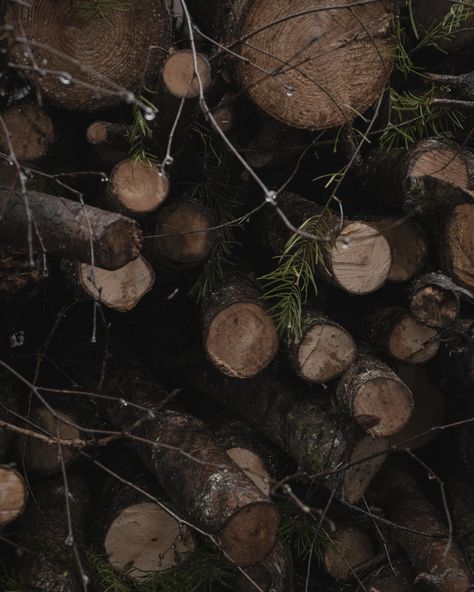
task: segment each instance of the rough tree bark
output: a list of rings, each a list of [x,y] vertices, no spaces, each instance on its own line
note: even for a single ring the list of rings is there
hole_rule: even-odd
[[[30,191],[24,196],[19,192],[0,191],[0,206],[2,213],[0,220],[0,242],[6,246],[21,249],[27,253],[29,249],[28,235],[31,230],[32,245],[35,250],[40,252],[44,249],[48,253],[73,259],[90,264],[93,251],[95,265],[109,270],[118,269],[138,257],[141,246],[141,231],[135,222],[118,214],[108,212],[63,198]]]
[[[393,65],[394,40],[391,34],[392,14],[390,2],[384,1],[351,7],[341,7],[337,0],[330,0],[324,7],[316,6],[312,0],[295,0],[289,4],[286,0],[269,3],[264,0],[229,0],[217,3],[202,0],[192,3],[191,7],[201,29],[238,53],[243,59],[235,60],[234,69],[239,82],[256,104],[271,116],[290,126],[303,128],[318,129],[333,127],[350,122],[356,115],[372,105],[383,91]]]
[[[265,592],[293,592],[294,586],[293,562],[292,557],[291,550],[287,545],[277,542],[272,552],[265,561],[255,566],[245,569],[245,571],[251,579],[251,581],[242,574],[238,573],[236,585],[238,592],[255,592],[257,589],[253,582],[254,582]]]
[[[228,273],[214,290],[207,295],[203,301],[201,315],[204,348],[210,361],[223,373],[229,376],[240,378],[249,378],[257,374],[268,366],[274,358],[278,350],[279,342],[276,328],[267,311],[258,286],[250,276],[235,272]]]
[[[368,592],[416,592],[417,589],[414,584],[415,574],[412,567],[404,557],[385,566],[367,579],[364,583]],[[395,571],[392,570],[392,565]]]
[[[86,8],[76,1],[72,4],[67,0],[36,0],[27,5],[7,4],[5,23],[10,28],[11,44],[10,56],[20,70],[35,84],[39,86],[41,93],[57,106],[72,110],[92,111],[116,105],[123,101],[133,102],[133,93],[141,90],[145,76],[150,80],[156,80],[164,57],[163,48],[167,49],[171,42],[171,30],[169,14],[162,1],[147,0],[128,6],[126,10],[118,10],[113,7],[97,8],[93,5]],[[46,72],[42,77],[38,75],[42,69]]]
[[[428,273],[416,279],[412,287],[410,301],[410,309],[415,318],[420,322],[431,327],[439,329],[445,329],[454,323],[458,316],[460,307],[460,296],[457,287],[450,278],[440,273]]]

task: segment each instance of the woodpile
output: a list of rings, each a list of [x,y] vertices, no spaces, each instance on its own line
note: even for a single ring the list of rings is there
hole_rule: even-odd
[[[474,584],[474,70],[474,3],[435,0],[35,0],[0,2],[0,589],[9,592],[308,592],[468,592]]]

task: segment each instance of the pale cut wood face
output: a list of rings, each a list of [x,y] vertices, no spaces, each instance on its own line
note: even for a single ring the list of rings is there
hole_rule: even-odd
[[[22,511],[25,505],[27,496],[27,489],[22,477],[13,469],[9,467],[0,467],[0,526],[8,523],[14,520]]]
[[[391,355],[401,361],[412,363],[422,363],[426,362],[435,356],[440,346],[440,338],[437,330],[420,323],[413,317],[408,315],[400,320],[393,330],[389,338],[388,348]]]
[[[168,91],[174,96],[178,98],[195,98],[199,96],[200,90],[200,86],[198,78],[195,72],[194,56],[191,50],[178,50],[167,59],[163,68],[163,80]],[[211,82],[211,68],[208,61],[203,55],[197,53],[195,57],[196,60],[197,70],[203,92]]]
[[[350,462],[352,463],[376,455],[368,460],[355,464],[347,469],[344,473],[343,488],[343,497],[348,503],[355,504],[362,499],[364,493],[370,483],[382,466],[388,454],[389,440],[386,438],[375,438],[370,435],[366,435],[355,446],[351,455]]]
[[[253,451],[240,447],[237,447],[226,450],[228,455],[245,473],[257,486],[265,495],[269,495],[271,478],[260,458]]]
[[[469,190],[469,170],[462,156],[451,150],[438,148],[432,148],[421,152],[414,161],[409,171],[410,175],[415,177],[422,176],[431,176],[458,186],[466,190],[474,198],[474,190]]]
[[[114,168],[111,177],[111,189],[113,196],[123,208],[135,213],[142,214],[152,212],[166,200],[169,190],[169,182],[167,177],[157,167],[150,164],[129,159],[121,162]]]

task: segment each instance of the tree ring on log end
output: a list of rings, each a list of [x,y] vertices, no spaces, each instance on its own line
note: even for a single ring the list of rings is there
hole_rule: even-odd
[[[337,236],[336,242],[330,254],[332,274],[337,284],[343,289],[350,293],[359,294],[367,294],[380,288],[386,282],[392,263],[391,250],[387,241],[378,230],[367,224],[359,222],[352,222],[345,226],[341,233]]]
[[[350,504],[357,504],[362,498],[367,487],[378,472],[382,466],[387,456],[389,448],[389,440],[386,438],[376,438],[368,435],[361,438],[354,447],[349,462],[352,465],[344,471],[343,482],[343,499]]]
[[[279,513],[277,507],[269,502],[257,502],[243,507],[232,515],[225,525],[220,536],[220,541],[223,549],[232,561],[242,567],[253,565],[261,562],[270,554],[275,542],[279,524]]]
[[[262,461],[254,452],[248,449],[239,447],[236,447],[226,450],[227,454],[239,467],[255,484],[267,497],[270,493],[270,484],[271,478]]]
[[[179,524],[177,520],[158,505],[150,502],[143,502],[125,508],[115,519],[108,530],[105,541],[105,549],[110,564],[119,571],[126,572],[129,577],[136,579],[144,578],[153,573],[165,571],[181,563],[195,548],[194,540],[188,528]]]
[[[445,261],[445,265],[447,273],[452,276],[454,280],[465,286],[474,291],[474,204],[464,204],[455,207],[449,215],[447,224],[446,224],[442,257]]]
[[[438,331],[435,329],[419,323],[414,317],[407,315],[398,322],[390,334],[388,345],[388,349],[391,355],[397,359],[404,362],[417,364],[426,362],[435,356],[440,346],[440,337]]]
[[[16,470],[8,466],[0,466],[0,526],[4,526],[17,518],[21,513],[26,505],[27,495],[27,488],[23,478]]]
[[[233,377],[242,378],[248,378],[254,376],[268,366],[275,356],[278,349],[278,335],[274,323],[263,307],[258,304],[250,302],[239,302],[226,307],[215,315],[210,324],[205,344],[205,348],[212,363],[223,373]]]
[[[199,83],[195,71],[193,52],[189,50],[178,50],[169,56],[166,61],[163,68],[163,81],[168,91],[174,96],[181,99],[195,98],[199,96],[200,90]],[[204,91],[211,82],[211,68],[207,59],[202,54],[196,53],[197,70]]]

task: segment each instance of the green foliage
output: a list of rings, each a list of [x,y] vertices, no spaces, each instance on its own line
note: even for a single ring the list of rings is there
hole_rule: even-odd
[[[93,573],[95,587],[98,592],[182,592],[187,591],[204,592],[211,591],[216,584],[230,587],[233,574],[233,569],[215,548],[204,547],[199,550],[177,568],[163,572],[146,575],[139,581],[130,579],[114,571],[110,564],[99,555],[93,552],[88,552],[88,561],[90,569]]]
[[[201,126],[196,126],[195,130],[202,141],[202,156],[201,160],[202,176],[202,181],[193,187],[191,194],[212,210],[217,226],[223,226],[218,230],[219,238],[211,256],[204,266],[196,282],[189,294],[199,301],[212,291],[223,278],[224,266],[231,263],[231,255],[236,244],[232,227],[240,202],[238,198],[238,188],[232,183],[232,161],[229,153],[225,150],[216,136]]]
[[[413,0],[409,0],[408,4],[409,8],[410,20],[413,31],[418,41],[418,44],[413,51],[430,46],[439,49],[439,42],[443,40],[449,40],[455,34],[457,30],[461,28],[464,22],[474,14],[474,3],[467,0],[457,3],[454,1],[444,18],[437,22],[434,22],[421,38],[413,16]]]
[[[288,544],[292,550],[294,550],[300,559],[307,559],[311,552],[321,561],[325,550],[329,544],[329,538],[324,526],[319,529],[319,520],[311,514],[297,509],[293,506],[284,506],[281,508],[282,516],[279,532],[279,539],[284,544]]]
[[[307,220],[298,229],[311,234],[321,240],[312,239],[297,233],[293,234],[286,244],[282,254],[276,257],[278,264],[276,268],[260,278],[264,289],[263,298],[270,303],[270,313],[275,321],[279,330],[290,340],[296,340],[301,336],[302,312],[302,306],[306,303],[311,292],[317,295],[317,287],[314,276],[315,269],[319,266],[324,266],[324,252],[327,247],[327,242],[330,229],[325,210],[323,214],[312,217]]]
[[[156,158],[147,149],[147,142],[153,137],[153,132],[149,122],[144,111],[143,104],[149,113],[156,114],[157,110],[153,102],[144,95],[152,92],[144,88],[142,92],[138,97],[137,101],[134,105],[132,115],[132,121],[130,135],[130,157],[137,161],[151,164],[156,164]]]
[[[86,20],[90,20],[98,17],[108,22],[112,27],[113,25],[111,18],[114,12],[127,12],[129,9],[129,2],[126,0],[74,0],[74,8],[80,17]]]

